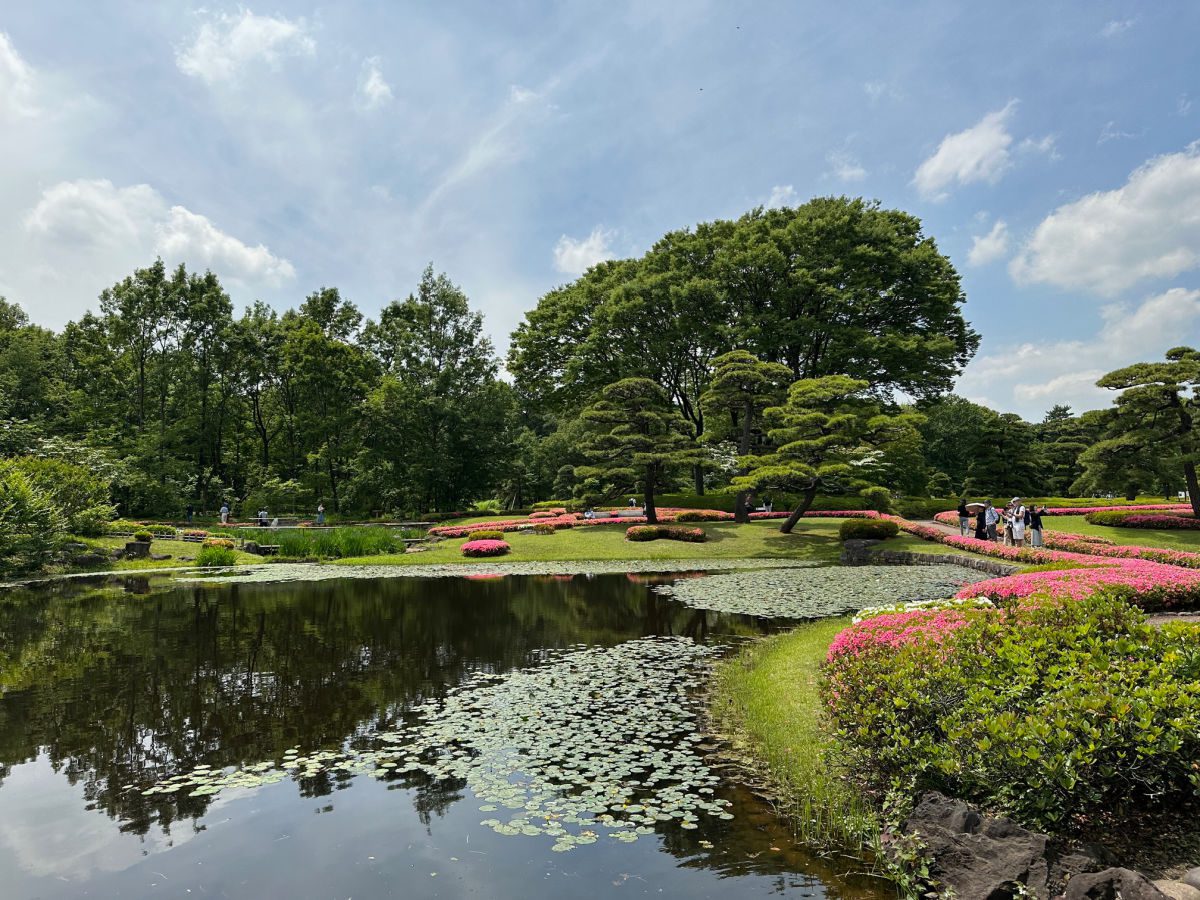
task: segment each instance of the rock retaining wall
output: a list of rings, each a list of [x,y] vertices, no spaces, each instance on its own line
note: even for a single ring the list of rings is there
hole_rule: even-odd
[[[995,577],[1008,576],[1016,573],[1020,567],[996,561],[953,554],[939,554],[877,549],[883,542],[876,540],[848,540],[844,543],[840,562],[846,565],[957,565],[983,572]]]

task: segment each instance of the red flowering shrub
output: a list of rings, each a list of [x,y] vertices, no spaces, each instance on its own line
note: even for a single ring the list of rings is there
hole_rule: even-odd
[[[467,557],[493,557],[505,555],[510,552],[511,548],[507,542],[502,540],[476,540],[465,542],[461,548],[462,554]]]

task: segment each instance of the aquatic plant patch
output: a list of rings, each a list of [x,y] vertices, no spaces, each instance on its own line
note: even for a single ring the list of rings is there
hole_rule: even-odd
[[[793,572],[787,570],[723,573],[654,587],[655,591],[695,608],[769,618],[799,619],[824,617],[856,612],[870,605],[952,597],[966,584],[987,579],[987,575],[968,568],[952,565],[816,567]]]
[[[227,771],[201,766],[141,790],[143,795],[174,794],[208,796],[230,787],[252,787],[331,771],[390,779],[462,779],[481,802],[482,824],[503,835],[547,836],[559,853],[606,838],[628,843],[667,827],[697,829],[701,816],[731,819],[728,802],[714,795],[720,780],[707,766],[697,746],[703,739],[697,726],[697,705],[688,691],[707,670],[712,651],[685,638],[640,638],[609,648],[589,648],[549,654],[546,663],[503,674],[481,673],[444,696],[415,707],[416,722],[374,736],[375,749],[358,752],[342,749],[302,754],[298,747],[286,751],[281,758]]]
[[[783,559],[730,558],[709,560],[645,559],[579,561],[517,561],[499,560],[489,563],[454,563],[419,565],[329,565],[286,563],[245,566],[233,571],[205,577],[178,575],[175,580],[186,581],[198,580],[210,583],[276,583],[349,579],[469,577],[474,575],[523,576],[583,576],[608,574],[701,572],[752,569],[806,569],[819,564],[801,560]]]

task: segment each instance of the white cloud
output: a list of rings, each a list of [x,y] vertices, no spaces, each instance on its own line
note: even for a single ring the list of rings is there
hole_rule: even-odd
[[[1186,94],[1181,94],[1177,100],[1176,111],[1179,116],[1187,116],[1190,112],[1193,106],[1193,100]]]
[[[553,251],[555,269],[562,273],[574,276],[578,276],[597,263],[615,258],[610,248],[610,243],[615,234],[611,231],[607,231],[597,225],[585,239],[577,240],[562,234]]]
[[[1011,165],[1010,145],[1013,139],[1007,126],[1017,101],[1013,100],[999,110],[987,114],[977,123],[968,129],[944,137],[936,151],[919,166],[914,177],[914,183],[919,193],[927,199],[940,200],[947,196],[947,188],[953,184],[966,184],[983,181],[994,184]]]
[[[968,254],[968,263],[973,266],[981,266],[989,264],[1003,258],[1008,252],[1010,240],[1007,224],[1002,220],[998,220],[987,234],[973,236],[973,242]]]
[[[210,220],[181,206],[168,207],[161,195],[145,183],[120,189],[107,180],[82,180],[59,183],[47,189],[35,207],[24,217],[24,231],[43,250],[50,261],[68,260],[84,269],[93,264],[102,270],[91,274],[98,286],[115,279],[112,270],[124,275],[132,265],[144,265],[160,254],[169,263],[184,262],[192,268],[210,268],[220,276],[246,284],[276,287],[295,276],[294,266],[260,244],[252,247],[217,228]]]
[[[856,182],[865,179],[868,173],[862,165],[850,155],[839,151],[828,153],[827,160],[832,168],[832,173],[837,179],[847,182]]]
[[[245,9],[234,15],[222,13],[212,21],[203,23],[191,45],[177,52],[176,63],[180,71],[211,84],[234,80],[245,67],[259,60],[275,68],[284,57],[314,54],[316,44],[303,20],[293,21],[281,17],[261,16]]]
[[[797,198],[797,194],[793,186],[789,184],[787,185],[777,185],[772,187],[770,194],[763,206],[768,209],[780,208],[795,205]]]
[[[995,399],[997,405],[1036,420],[1054,403],[1067,403],[1078,411],[1109,406],[1114,393],[1094,386],[1096,380],[1109,371],[1134,362],[1158,359],[1171,347],[1195,341],[1200,324],[1200,290],[1172,289],[1146,299],[1134,308],[1117,303],[1101,309],[1102,324],[1096,333],[1083,339],[1023,343],[1005,348],[996,353],[979,355],[970,363],[955,390],[973,396],[985,391]]]
[[[371,57],[364,60],[360,73],[356,95],[356,103],[361,109],[374,110],[390,102],[393,98],[393,93],[391,87],[384,77],[381,68],[381,62],[379,57]]]
[[[899,99],[901,95],[899,91],[891,83],[884,81],[868,81],[863,84],[863,89],[872,103],[876,103],[882,99]]]
[[[1135,139],[1141,137],[1140,133],[1127,132],[1119,129],[1114,121],[1108,121],[1103,127],[1097,141],[1097,146],[1114,140]]]
[[[541,97],[537,91],[514,84],[510,85],[509,94],[510,101],[519,104],[531,102]]]
[[[1119,35],[1130,29],[1136,22],[1132,19],[1125,19],[1123,20],[1111,20],[1103,26],[1100,32],[1101,36],[1107,38],[1111,38]]]
[[[287,260],[276,257],[262,243],[252,247],[219,229],[207,218],[180,206],[172,206],[165,220],[156,226],[157,237],[155,251],[168,259],[188,262],[192,268],[209,268],[220,274],[245,282],[257,282],[277,287],[295,277],[294,266]]]
[[[34,71],[19,54],[6,33],[0,31],[0,121],[10,118],[34,116],[37,112],[34,102]]]
[[[1094,193],[1056,209],[1039,224],[1010,267],[1010,274],[1020,283],[1048,283],[1063,288],[1085,289],[1110,297],[1144,280],[1171,277],[1200,266],[1200,144],[1191,144],[1185,151],[1153,158],[1132,173],[1125,185],[1114,190]]]
[[[1062,158],[1057,149],[1057,138],[1053,135],[1047,135],[1037,139],[1030,137],[1024,138],[1018,146],[1018,150],[1023,153],[1044,155],[1053,162]]]

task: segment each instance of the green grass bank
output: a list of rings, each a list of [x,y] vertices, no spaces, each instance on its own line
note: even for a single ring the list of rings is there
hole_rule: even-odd
[[[875,810],[841,779],[826,758],[833,742],[823,727],[818,682],[820,666],[835,635],[851,622],[846,616],[805,624],[794,630],[754,643],[718,665],[713,682],[711,713],[715,725],[732,743],[736,753],[769,787],[781,812],[792,822],[800,840],[820,845],[847,847],[874,847],[881,827]]]

